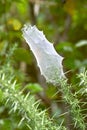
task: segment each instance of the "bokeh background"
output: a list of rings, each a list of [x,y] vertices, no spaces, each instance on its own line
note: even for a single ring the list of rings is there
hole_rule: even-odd
[[[75,130],[75,129],[72,122],[72,117],[70,114],[66,114],[69,109],[69,106],[62,101],[62,95],[60,91],[56,87],[51,84],[47,84],[45,80],[41,75],[39,69],[38,69],[36,61],[29,47],[25,41],[22,36],[22,32],[21,30],[24,25],[24,24],[28,23],[32,25],[36,25],[40,30],[43,30],[44,34],[45,34],[47,39],[54,44],[56,50],[60,55],[64,57],[63,63],[64,71],[66,74],[67,79],[68,77],[68,82],[74,85],[73,89],[72,87],[72,92],[76,91],[77,89],[76,85],[74,84],[78,84],[79,80],[76,76],[76,74],[80,72],[84,69],[87,68],[87,0],[32,0],[0,0],[0,66],[6,65],[5,64],[8,59],[10,63],[11,62],[14,69],[14,74],[15,72],[17,82],[21,84],[22,87],[27,86],[27,89],[24,94],[25,94],[30,91],[35,97],[37,99],[41,99],[42,104],[41,102],[40,108],[42,109],[49,108],[48,110],[48,114],[51,118],[54,114],[55,121],[59,123],[62,121],[60,120],[66,119],[63,124],[70,130],[72,129]],[[20,119],[20,117],[15,114],[9,114],[8,107],[5,107],[3,102],[2,100],[3,94],[0,89],[0,129],[3,130],[27,130],[28,128],[24,125],[20,126],[20,127],[17,125]],[[6,58],[9,53],[9,52],[14,45],[16,48],[14,52],[11,56],[11,60]],[[79,97],[80,98],[84,101],[86,100],[84,96],[83,98],[80,94]]]

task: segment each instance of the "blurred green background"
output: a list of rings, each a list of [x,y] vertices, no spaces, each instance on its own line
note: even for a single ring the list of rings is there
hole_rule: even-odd
[[[63,114],[65,115],[60,116],[60,114],[65,112],[69,109],[68,108],[62,101],[62,95],[60,91],[58,92],[58,88],[55,87],[50,84],[46,84],[45,80],[41,75],[38,68],[37,69],[37,64],[35,59],[27,44],[23,38],[22,35],[21,29],[24,25],[24,24],[28,23],[32,25],[36,25],[39,29],[43,31],[46,36],[48,40],[54,44],[55,48],[60,55],[64,57],[63,65],[64,67],[64,72],[65,72],[68,79],[68,82],[73,84],[77,84],[79,80],[76,78],[76,74],[80,72],[81,72],[82,69],[87,68],[87,0],[31,0],[1,0],[0,3],[0,66],[4,66],[6,64],[7,60],[11,63],[14,69],[14,74],[15,72],[17,82],[21,84],[22,87],[27,87],[27,91],[29,91],[34,95],[36,99],[41,99],[42,103],[41,106],[40,104],[41,109],[49,108],[48,112],[51,117],[55,114],[55,118],[56,122],[60,123],[60,121],[65,117],[67,121],[65,123],[69,130],[73,129],[74,130],[71,117],[72,116]],[[8,108],[4,106],[3,99],[3,93],[0,89],[0,130],[27,130],[28,128],[24,125],[20,126],[20,127],[17,125],[20,119],[20,117],[15,114],[9,114]],[[10,59],[6,58],[9,53],[9,52],[13,46],[16,46],[16,48]],[[74,91],[78,88],[74,87],[72,91]],[[83,98],[83,102],[85,100],[83,96],[78,98]]]

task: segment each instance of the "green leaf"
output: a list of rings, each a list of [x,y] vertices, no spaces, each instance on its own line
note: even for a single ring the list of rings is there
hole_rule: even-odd
[[[77,44],[76,42],[76,47],[80,47],[85,46],[87,45],[87,40],[83,40],[79,41]]]
[[[0,123],[1,123],[0,126],[0,130],[12,130],[12,125],[10,119],[6,120],[1,120]]]
[[[31,64],[32,60],[32,57],[30,53],[28,53],[30,52],[22,48],[17,48],[14,53],[14,56],[15,60],[19,61],[19,62],[23,61],[29,64]]]
[[[0,102],[2,102],[3,98],[3,93],[1,89],[0,90]]]
[[[58,94],[57,96],[57,92],[56,87],[50,86],[47,88],[46,95],[49,97],[47,98],[53,99],[57,98]]]
[[[29,85],[28,83],[25,87],[29,89],[32,93],[37,93],[43,91],[43,89],[39,84],[35,83],[32,84],[31,82]]]
[[[4,41],[0,42],[0,55],[4,55],[6,52],[6,50],[8,45],[7,41],[3,40]]]
[[[74,48],[73,44],[68,42],[63,42],[59,43],[56,47],[57,51],[64,52],[73,52]]]

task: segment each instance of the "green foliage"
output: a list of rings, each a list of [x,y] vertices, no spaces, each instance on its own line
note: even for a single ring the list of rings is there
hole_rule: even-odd
[[[32,93],[37,93],[42,91],[43,89],[39,84],[35,83],[32,84],[32,83],[28,84],[24,87],[26,88],[32,91],[30,92]]]
[[[48,129],[49,130],[56,130],[60,129],[61,130],[65,130],[65,129],[62,125],[58,126],[53,123],[52,123],[51,119],[47,118],[46,111],[47,110],[41,111],[40,111],[38,107],[39,107],[40,102],[39,101],[35,101],[35,100],[34,96],[30,95],[29,93],[25,96],[21,93],[24,91],[17,91],[19,90],[15,89],[16,83],[16,81],[13,81],[14,77],[14,74],[13,77],[11,73],[11,79],[10,79],[8,74],[3,73],[3,70],[1,70],[0,73],[0,82],[1,88],[3,91],[4,97],[6,100],[6,105],[9,105],[10,109],[10,113],[18,111],[18,113],[22,116],[20,121],[18,125],[20,126],[24,120],[25,122],[25,123],[28,127],[31,130],[39,130],[39,127],[42,130]],[[9,126],[8,127],[10,130]]]
[[[31,58],[31,54],[28,54],[30,53],[26,50],[22,48],[17,48],[14,53],[14,59],[19,62],[22,61],[28,64],[31,64],[32,60]]]
[[[52,121],[48,118],[46,114],[46,110],[42,111],[41,111],[39,107],[40,101],[35,101],[35,97],[28,93],[27,93],[25,97],[23,94],[24,89],[19,91],[16,86],[18,86],[16,83],[13,71],[10,67],[10,73],[8,68],[1,67],[3,68],[0,71],[0,83],[1,89],[0,94],[5,101],[6,99],[6,105],[10,107],[10,111],[11,113],[16,112],[22,115],[21,119],[19,123],[19,127],[21,125],[24,120],[25,122],[29,128],[29,129],[33,130],[33,129],[37,130],[40,128],[42,129],[40,130],[44,130],[46,129],[51,130],[56,130],[58,129],[65,130],[65,128],[61,126],[63,125],[57,126],[56,124],[52,123]],[[64,102],[68,103],[70,106],[70,111],[72,115],[74,122],[75,122],[74,127],[78,127],[82,129],[83,130],[85,130],[86,127],[84,123],[85,116],[83,116],[82,111],[85,109],[81,110],[81,106],[79,105],[81,102],[78,98],[78,93],[79,95],[82,89],[74,93],[74,94],[71,92],[72,86],[67,84],[67,80],[63,80],[59,81],[61,85],[61,89],[60,90],[63,94],[63,96]],[[80,85],[84,84],[87,88],[87,72],[85,72],[80,74],[79,75],[80,79],[81,77],[81,81]],[[36,90],[40,90],[41,89],[39,85],[35,84],[32,84],[25,86],[25,89],[28,88],[32,90],[34,92],[39,92]],[[86,87],[84,92],[83,90],[81,95],[84,95],[86,92]],[[86,104],[85,103],[82,102],[82,105]],[[8,126],[9,130],[10,129],[9,127],[11,126]],[[8,125],[10,124],[8,123],[7,123]],[[32,85],[32,89],[31,87]]]
[[[81,112],[82,111],[80,105],[78,105],[82,102],[78,99],[77,93],[78,93],[79,95],[79,91],[77,92],[75,92],[75,94],[72,94],[71,90],[72,86],[71,85],[67,85],[65,80],[65,83],[63,80],[61,84],[61,85],[64,97],[63,95],[63,97],[70,106],[70,109],[72,110],[70,110],[72,114],[74,122],[75,122],[74,127],[76,127],[76,126],[83,130],[87,129],[86,128],[86,124],[85,126],[84,120],[85,116],[82,115]],[[84,93],[85,95],[85,92]],[[84,106],[84,103],[83,104]]]

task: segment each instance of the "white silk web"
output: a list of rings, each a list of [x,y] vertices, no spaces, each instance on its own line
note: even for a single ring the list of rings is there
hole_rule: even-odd
[[[53,83],[54,85],[58,84],[59,80],[60,79],[65,77],[64,75],[62,63],[63,57],[60,56],[55,50],[53,44],[48,41],[42,31],[39,31],[36,26],[25,25],[23,29],[22,28],[23,36],[24,38],[30,47],[30,48],[32,51],[37,61],[38,67],[40,68],[41,74],[45,77],[47,82]]]

